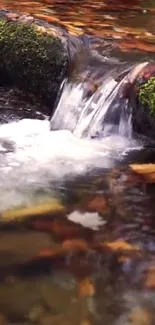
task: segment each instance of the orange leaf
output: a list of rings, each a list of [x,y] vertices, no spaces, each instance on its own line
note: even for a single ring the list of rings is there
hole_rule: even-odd
[[[155,288],[155,266],[154,266],[152,267],[151,267],[149,271],[148,272],[148,273],[145,284],[147,288]]]
[[[112,241],[114,242],[109,242],[105,243],[105,246],[115,251],[121,250],[130,251],[136,250],[136,251],[140,249],[137,247],[135,247],[128,243],[124,241]]]
[[[95,292],[94,286],[92,282],[91,283],[90,279],[87,278],[85,279],[84,280],[80,282],[79,287],[79,291],[81,296],[93,296]]]
[[[132,170],[138,173],[143,175],[155,172],[155,164],[151,164],[151,163],[149,164],[131,164],[130,166]]]
[[[1,215],[1,219],[7,222],[10,221],[18,219],[21,220],[32,217],[36,217],[47,214],[48,215],[63,213],[64,212],[65,214],[65,207],[63,206],[61,202],[60,202],[56,199],[51,199],[51,200],[36,204],[36,205],[28,207],[15,208],[4,211]]]
[[[147,181],[150,183],[155,182],[155,164],[133,164],[129,166],[131,167],[130,168],[135,172],[138,174],[143,176],[146,180]]]
[[[88,320],[85,320],[81,321],[80,325],[91,325],[90,321]]]
[[[72,240],[65,240],[62,245],[62,246],[65,251],[87,251],[88,249],[88,243],[87,245],[86,241],[78,239],[74,239]]]
[[[103,196],[100,196],[96,197],[89,202],[88,203],[87,207],[89,209],[87,210],[96,211],[100,213],[107,212],[108,210],[107,202],[106,201],[104,197]]]
[[[131,323],[131,324],[140,325],[140,324],[143,325],[151,325],[152,323],[152,316],[150,312],[145,308],[143,309],[139,307],[135,307],[131,312],[128,318]]]

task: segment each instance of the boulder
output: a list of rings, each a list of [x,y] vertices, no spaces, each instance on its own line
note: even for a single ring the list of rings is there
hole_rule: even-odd
[[[62,29],[36,19],[30,16],[14,14],[6,10],[0,10],[0,62],[1,84],[8,82],[10,82],[26,92],[34,94],[37,98],[42,100],[51,107],[54,102],[61,83],[67,70],[68,63],[67,40],[67,33]]]
[[[145,136],[154,140],[155,140],[155,65],[154,63],[150,63],[145,66],[142,70],[138,76],[134,85],[134,87],[131,93],[130,99],[132,104],[133,115],[132,117],[133,131],[139,134],[141,134]]]

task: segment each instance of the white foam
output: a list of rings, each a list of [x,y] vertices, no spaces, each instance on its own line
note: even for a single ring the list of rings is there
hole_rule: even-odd
[[[24,204],[28,204],[36,198],[36,191],[40,192],[43,197],[43,192],[51,194],[49,190],[55,182],[62,180],[66,177],[82,174],[94,167],[112,167],[117,156],[122,153],[128,148],[132,148],[133,144],[127,139],[122,137],[116,136],[107,137],[100,141],[96,140],[79,139],[73,136],[70,131],[49,131],[49,123],[46,119],[45,121],[26,119],[3,125],[0,126],[0,209],[3,210],[9,207]]]

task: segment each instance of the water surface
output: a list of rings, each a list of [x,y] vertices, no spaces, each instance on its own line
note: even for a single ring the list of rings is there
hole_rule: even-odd
[[[4,95],[7,109],[2,111],[0,131],[0,274],[0,320],[1,324],[24,325],[63,325],[101,325],[154,325],[155,321],[154,309],[155,305],[155,266],[154,262],[155,252],[155,235],[154,166],[148,166],[148,172],[140,174],[133,171],[130,164],[134,162],[145,163],[154,162],[154,146],[145,147],[141,138],[129,137],[124,134],[113,134],[100,140],[87,138],[83,139],[72,133],[70,129],[51,131],[48,116],[39,112],[41,108],[37,107],[37,114],[31,114],[35,109],[19,100],[9,101],[11,108],[6,102],[12,95],[3,89],[0,94],[2,99]],[[135,50],[142,50],[142,61],[154,51],[154,14],[155,6],[153,1],[106,1],[102,2],[90,1],[12,1],[2,0],[0,5],[13,9],[25,11],[52,22],[62,24],[75,34],[89,33],[96,37],[103,37],[113,43],[118,42],[123,51],[133,50],[135,58]],[[132,55],[129,62],[133,61]]]
[[[82,34],[83,32],[100,37],[104,37],[104,39],[112,40],[119,44],[124,51],[128,51],[130,49],[137,50],[137,49],[153,53],[155,51],[154,38],[155,33],[154,32],[155,27],[154,18],[155,6],[154,1],[137,0],[133,1],[114,0],[96,1],[83,0],[75,1],[54,0],[26,1],[22,0],[18,1],[14,0],[1,0],[1,7],[4,7],[32,14],[39,18],[44,19],[52,23],[60,24],[68,29],[72,33],[76,35]]]

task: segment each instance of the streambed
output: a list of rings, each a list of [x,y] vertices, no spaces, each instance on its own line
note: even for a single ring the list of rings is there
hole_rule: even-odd
[[[98,325],[102,324],[111,325],[154,325],[155,321],[154,307],[155,301],[155,266],[154,262],[155,250],[155,226],[154,217],[155,205],[154,201],[155,189],[154,183],[155,179],[154,165],[148,165],[147,169],[138,173],[133,171],[130,165],[136,162],[141,163],[154,163],[154,145],[145,147],[142,140],[113,135],[101,140],[93,139],[79,139],[68,130],[62,130],[50,131],[49,117],[47,113],[47,108],[29,98],[29,102],[16,90],[1,88],[0,165],[0,320],[1,324],[18,325],[51,325],[66,324]],[[139,14],[139,0],[135,5]],[[146,4],[145,1],[140,9],[145,9]],[[150,11],[152,16],[154,7],[150,6]],[[14,5],[5,1],[4,5]],[[29,7],[28,2],[25,6]]]
[[[35,120],[25,114],[25,107],[16,93],[24,119],[16,113],[16,106],[11,112],[13,118],[9,121],[10,117],[6,116],[0,128],[1,149],[0,166],[0,203],[1,222],[0,249],[1,260],[0,279],[0,308],[2,324],[70,324],[75,323],[102,324],[103,320],[108,324],[154,324],[154,254],[155,250],[154,233],[154,190],[153,171],[150,178],[134,173],[128,165],[132,162],[153,162],[154,152],[153,148],[144,149],[141,143],[117,136],[111,136],[103,140],[87,140],[75,138],[70,131],[51,131],[47,115],[34,116]],[[12,91],[8,97],[13,108]],[[39,114],[39,107],[37,103],[37,110]],[[6,106],[5,97],[2,97]],[[28,102],[26,106],[30,109]]]

